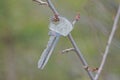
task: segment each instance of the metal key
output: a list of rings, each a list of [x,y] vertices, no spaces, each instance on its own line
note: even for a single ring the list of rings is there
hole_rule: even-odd
[[[67,19],[63,17],[59,17],[60,19],[59,23],[58,21],[57,24],[53,24],[55,23],[52,21],[50,23],[49,28],[51,31],[49,32],[51,32],[47,47],[46,48],[43,52],[38,62],[38,68],[43,69],[44,67],[47,63],[56,45],[61,35],[63,36],[67,36],[71,31],[73,29],[72,25]]]

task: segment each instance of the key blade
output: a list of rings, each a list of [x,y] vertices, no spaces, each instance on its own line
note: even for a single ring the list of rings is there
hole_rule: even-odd
[[[43,69],[47,63],[56,45],[58,41],[60,36],[50,36],[50,38],[48,42],[48,44],[46,48],[43,52],[38,62],[38,68]]]
[[[38,62],[38,68],[42,69],[43,64],[44,64],[47,59],[48,58],[49,58],[51,54],[50,55],[50,51],[54,42],[55,38],[55,36],[50,36],[46,49],[44,50]]]

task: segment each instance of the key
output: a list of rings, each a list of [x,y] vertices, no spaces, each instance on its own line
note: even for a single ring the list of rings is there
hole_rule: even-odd
[[[63,17],[59,17],[60,20],[57,22],[55,22],[51,21],[49,27],[50,31],[51,29],[50,33],[50,37],[47,45],[45,50],[43,52],[38,62],[38,68],[43,69],[47,63],[56,45],[61,35],[63,36],[67,36],[72,30],[73,29],[72,25],[67,19]]]

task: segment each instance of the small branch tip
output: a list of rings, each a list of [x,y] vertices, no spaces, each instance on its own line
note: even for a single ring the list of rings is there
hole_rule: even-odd
[[[40,4],[41,5],[48,5],[48,3],[41,0],[32,0]]]
[[[74,51],[76,49],[72,48],[68,48],[70,49],[66,49],[61,52],[63,53],[67,53],[71,51]]]
[[[77,22],[80,18],[80,13],[79,13],[75,16],[75,19]]]

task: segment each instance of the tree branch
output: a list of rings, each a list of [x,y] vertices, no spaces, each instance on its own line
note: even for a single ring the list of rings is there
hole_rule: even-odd
[[[88,66],[88,65],[84,57],[79,49],[76,44],[71,34],[68,34],[68,37],[72,44],[74,48],[76,53],[83,65],[83,67]],[[92,72],[87,69],[85,69],[87,72],[91,80],[94,80],[93,74],[91,73]]]
[[[58,19],[59,14],[57,10],[55,8],[51,1],[52,0],[46,0],[50,9],[51,9],[53,13],[55,18],[54,19],[55,21],[59,21],[59,17]]]
[[[98,80],[99,77],[103,68],[107,58],[109,51],[110,46],[114,35],[117,28],[118,20],[119,22],[120,12],[120,4],[118,10],[118,11],[114,20],[113,27],[110,35],[107,43],[106,48],[104,53],[103,58],[101,62],[101,64],[98,70],[98,72],[97,72],[95,77],[94,80]]]

